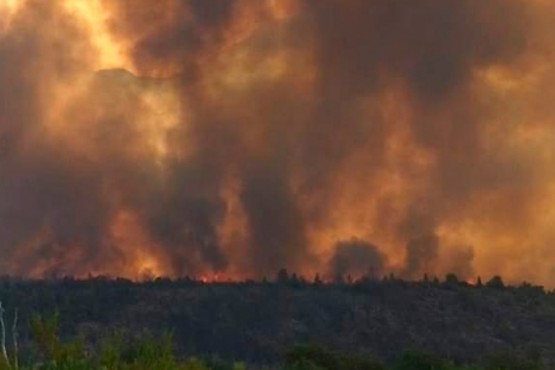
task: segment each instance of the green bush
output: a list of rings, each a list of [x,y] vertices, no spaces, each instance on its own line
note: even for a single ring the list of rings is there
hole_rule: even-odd
[[[66,343],[62,343],[58,334],[59,314],[54,314],[49,317],[45,318],[38,315],[33,316],[31,320],[31,330],[35,349],[38,353],[39,357],[42,361],[37,369],[46,370],[80,370],[91,369],[91,365],[88,363],[84,349],[84,343],[80,337]]]
[[[34,344],[39,362],[31,367],[35,370],[212,370],[202,361],[192,357],[179,364],[174,354],[173,339],[171,335],[167,334],[159,338],[147,336],[134,343],[126,343],[123,336],[116,334],[103,341],[99,354],[96,358],[85,352],[83,342],[79,339],[63,343],[58,336],[59,315],[55,315],[45,318],[37,315],[32,318],[31,323]],[[1,366],[0,370],[5,370]],[[23,366],[20,370],[24,370]]]
[[[393,366],[393,370],[452,370],[456,368],[453,365],[446,361],[436,356],[424,353],[412,351],[408,351],[398,357]]]
[[[328,350],[318,346],[307,345],[303,346],[297,346],[287,353],[286,358],[286,369],[313,370],[384,370],[384,367],[377,361],[356,355],[347,355]]]

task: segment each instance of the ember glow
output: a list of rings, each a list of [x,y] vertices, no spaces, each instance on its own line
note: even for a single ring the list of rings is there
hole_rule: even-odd
[[[393,273],[409,278],[454,272],[464,279],[499,274],[511,281],[528,280],[555,287],[555,104],[555,4],[546,0],[505,0],[446,2],[442,0],[423,0],[416,3],[399,0],[162,0],[0,0],[0,273],[32,277],[101,274],[139,279],[146,276],[199,276],[206,282],[272,276],[282,267],[306,275]]]

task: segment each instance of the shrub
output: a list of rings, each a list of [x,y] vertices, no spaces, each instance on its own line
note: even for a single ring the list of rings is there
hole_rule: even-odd
[[[407,351],[397,358],[393,366],[393,370],[451,370],[455,368],[448,362],[436,356],[424,353],[411,351]]]
[[[303,346],[297,346],[286,355],[286,363],[287,369],[332,370],[384,370],[384,367],[378,362],[372,359],[365,358],[358,355],[347,355],[334,352],[318,346],[308,345]]]

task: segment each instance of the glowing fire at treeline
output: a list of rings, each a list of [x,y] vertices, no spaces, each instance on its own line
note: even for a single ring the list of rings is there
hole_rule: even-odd
[[[134,278],[149,275],[217,277],[221,279],[272,276],[281,267],[307,275],[394,273],[409,278],[454,271],[464,278],[500,274],[509,280],[526,279],[555,286],[555,43],[555,4],[550,0],[422,1],[382,0],[0,0],[0,273],[28,276],[105,274]]]

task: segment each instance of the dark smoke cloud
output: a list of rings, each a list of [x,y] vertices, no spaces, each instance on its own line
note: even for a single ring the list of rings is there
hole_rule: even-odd
[[[128,0],[120,1],[116,3],[103,0],[105,7],[112,9],[110,24],[113,33],[124,39],[132,38],[136,40],[130,50],[135,66],[141,74],[156,76],[165,76],[180,75],[182,79],[197,79],[199,58],[202,51],[214,45],[219,45],[223,42],[224,32],[232,17],[237,1],[230,0],[212,1],[192,0],[188,1],[168,0],[161,2],[153,2],[142,1],[139,6],[136,1]]]
[[[254,269],[260,273],[273,271],[277,266],[284,266],[293,269],[299,268],[308,257],[307,250],[307,242],[305,238],[303,220],[291,190],[286,181],[287,176],[282,173],[283,169],[276,168],[276,164],[270,162],[253,166],[246,175],[243,191],[241,196],[248,215],[253,234],[253,245],[251,251],[251,255],[255,264]]]
[[[385,152],[379,143],[385,142],[383,122],[375,119],[363,123],[340,110],[355,99],[368,94],[378,94],[395,79],[401,79],[407,83],[418,110],[409,127],[422,145],[430,147],[437,155],[439,170],[437,176],[437,192],[446,192],[445,197],[454,200],[468,196],[485,182],[495,182],[490,169],[483,169],[485,158],[489,164],[495,158],[488,158],[480,146],[480,116],[485,108],[475,102],[469,90],[475,68],[509,62],[526,49],[526,10],[522,2],[497,0],[489,2],[470,1],[451,4],[436,0],[423,1],[417,6],[408,5],[402,1],[354,1],[346,6],[340,6],[338,1],[326,0],[316,2],[308,1],[304,4],[315,29],[321,89],[324,104],[322,117],[314,127],[326,137],[334,137],[338,130],[337,121],[342,123],[340,131],[353,136],[340,145],[327,147],[309,159],[310,167],[329,149],[335,157],[353,150],[353,144],[374,148],[369,154],[379,158]],[[453,110],[453,114],[446,117],[440,113],[445,110]],[[317,141],[319,145],[326,141],[319,137]]]
[[[339,6],[338,0],[326,0],[317,2],[303,1],[307,16],[313,22],[317,36],[316,47],[322,67],[322,83],[331,85],[336,94],[360,95],[380,87],[382,73],[401,76],[410,84],[415,97],[426,102],[449,97],[449,93],[458,87],[470,82],[473,68],[482,64],[502,63],[521,53],[525,46],[526,8],[523,2],[496,0],[486,3],[475,0],[451,4],[436,0],[424,0],[417,6],[409,6],[401,0],[352,1],[349,5]]]
[[[428,234],[413,239],[408,242],[406,248],[406,260],[403,275],[408,278],[418,279],[420,274],[428,273],[432,272],[439,253],[439,238],[433,234]]]
[[[272,274],[281,267],[309,272],[329,268],[336,272],[365,273],[368,264],[381,273],[389,267],[411,278],[451,268],[465,277],[490,264],[488,258],[501,252],[479,243],[498,240],[492,234],[505,233],[519,241],[536,222],[536,195],[546,182],[537,164],[537,156],[505,151],[499,121],[516,137],[521,127],[507,119],[506,94],[493,94],[485,88],[488,72],[518,70],[528,54],[541,55],[545,50],[532,27],[537,7],[518,0],[469,1],[450,3],[440,0],[422,0],[417,6],[400,0],[331,0],[282,2],[226,0],[103,1],[99,3],[106,16],[98,19],[125,57],[118,69],[98,71],[97,29],[88,27],[66,9],[68,2],[28,0],[11,17],[9,27],[0,32],[0,243],[8,258],[4,270],[19,274],[107,272],[131,275],[144,254],[159,262],[157,272],[175,275],[231,272],[257,276]],[[328,267],[330,244],[355,234],[360,239],[336,244]],[[225,229],[237,233],[231,248]],[[280,14],[276,7],[289,7],[291,12]],[[485,231],[476,232],[477,217]],[[379,248],[362,240],[375,240]],[[457,240],[469,234],[472,240]]]
[[[378,277],[385,272],[386,262],[386,257],[382,254],[377,246],[362,240],[353,240],[336,242],[333,255],[329,262],[329,269],[333,277],[343,277],[349,274],[354,277],[370,276],[374,277]]]

